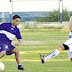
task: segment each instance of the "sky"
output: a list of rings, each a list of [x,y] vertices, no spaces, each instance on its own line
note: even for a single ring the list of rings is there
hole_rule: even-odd
[[[0,12],[11,12],[9,11],[18,12],[23,12],[36,11],[53,11],[55,9],[59,8],[59,0],[13,0],[13,10],[11,6],[10,7],[10,2],[9,1],[11,0],[0,0]],[[63,7],[69,9],[67,10],[72,11],[72,0],[63,0]]]

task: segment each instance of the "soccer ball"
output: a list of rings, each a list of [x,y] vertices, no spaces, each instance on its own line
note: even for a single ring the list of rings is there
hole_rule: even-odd
[[[5,65],[1,62],[0,63],[0,71],[3,71],[5,69]]]

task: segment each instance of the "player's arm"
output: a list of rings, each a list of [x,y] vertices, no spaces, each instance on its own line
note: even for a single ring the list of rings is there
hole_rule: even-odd
[[[72,17],[71,15],[69,22],[69,29],[72,33]]]
[[[22,41],[22,37],[20,33],[19,29],[17,29],[16,36],[16,37],[18,41],[19,42],[15,43],[15,46],[19,46],[20,45]]]
[[[22,39],[18,39],[18,42],[14,44],[16,45],[14,46],[18,46],[22,43]]]

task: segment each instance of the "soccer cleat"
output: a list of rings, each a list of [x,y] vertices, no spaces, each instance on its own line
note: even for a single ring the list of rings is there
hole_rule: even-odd
[[[45,55],[43,55],[40,53],[39,52],[40,58],[42,63],[45,63],[44,56]]]
[[[20,70],[24,71],[24,68],[20,65],[18,65],[18,70]]]

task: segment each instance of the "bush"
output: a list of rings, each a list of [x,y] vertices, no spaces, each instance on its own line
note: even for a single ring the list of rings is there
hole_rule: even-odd
[[[59,22],[60,20],[60,13],[58,8],[57,10],[53,10],[55,11],[49,13],[46,17],[42,17],[36,21],[41,22]],[[72,14],[72,12],[69,14],[67,10],[68,9],[63,9],[63,19],[62,17],[63,21],[68,21],[70,17]]]

